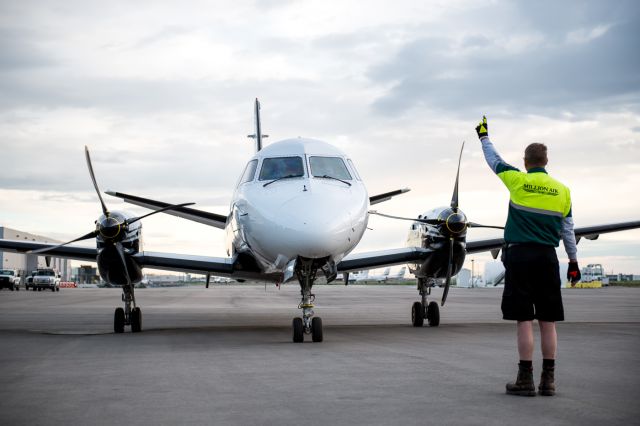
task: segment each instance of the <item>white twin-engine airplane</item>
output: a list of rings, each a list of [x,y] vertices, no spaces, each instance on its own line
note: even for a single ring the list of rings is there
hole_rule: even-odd
[[[367,253],[351,254],[364,234],[370,214],[382,214],[369,210],[370,206],[388,200],[409,190],[402,189],[373,196],[369,195],[349,156],[329,143],[304,138],[288,139],[263,147],[260,118],[260,103],[255,99],[255,135],[256,153],[246,166],[236,186],[228,215],[220,215],[185,207],[193,203],[175,205],[112,191],[106,193],[155,211],[138,218],[124,212],[109,211],[100,194],[88,152],[85,147],[87,165],[104,213],[97,220],[95,229],[79,238],[60,245],[21,241],[0,240],[0,249],[97,262],[102,280],[122,287],[124,306],[114,310],[114,332],[121,333],[127,324],[134,333],[142,330],[142,315],[134,297],[134,285],[141,281],[143,267],[207,274],[207,287],[210,275],[284,283],[296,278],[301,288],[301,317],[293,318],[293,342],[303,342],[305,334],[310,334],[315,343],[323,340],[322,320],[314,315],[312,286],[320,272],[331,283],[340,272],[348,284],[350,272],[406,264],[417,279],[417,285],[421,299],[412,305],[412,324],[418,328],[426,318],[430,326],[440,325],[439,305],[426,299],[438,279],[445,279],[442,304],[446,301],[451,277],[460,271],[467,253],[491,251],[496,257],[503,243],[501,238],[466,242],[466,228],[484,226],[469,222],[458,206],[458,177],[450,205],[432,210],[415,218],[390,217],[412,221],[408,238],[408,247]],[[159,211],[226,230],[227,258],[222,258],[142,251],[140,219]],[[640,221],[576,228],[576,238],[596,239],[599,234],[640,227]],[[96,248],[79,247],[66,244],[95,237]]]

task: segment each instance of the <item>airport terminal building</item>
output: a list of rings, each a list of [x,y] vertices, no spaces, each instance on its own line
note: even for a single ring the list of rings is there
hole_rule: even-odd
[[[49,265],[47,265],[47,256],[43,255],[34,255],[9,252],[0,250],[0,264],[2,269],[17,269],[24,278],[25,274],[38,268],[50,267],[56,269],[62,276],[62,281],[68,281],[71,276],[71,266],[69,260],[55,257],[50,257]],[[0,226],[0,239],[23,240],[39,242],[56,243],[62,242],[48,237],[32,234],[27,232]]]

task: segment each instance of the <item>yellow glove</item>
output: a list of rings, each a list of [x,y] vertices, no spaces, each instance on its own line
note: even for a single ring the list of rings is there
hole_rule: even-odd
[[[480,122],[476,128],[476,132],[477,132],[479,138],[486,137],[488,136],[488,126],[486,116],[483,116],[483,120]]]

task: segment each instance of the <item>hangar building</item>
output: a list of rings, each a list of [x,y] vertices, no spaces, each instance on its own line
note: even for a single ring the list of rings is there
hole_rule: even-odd
[[[0,264],[2,269],[17,269],[24,280],[25,273],[40,268],[47,267],[46,255],[37,255],[8,252],[0,250]],[[0,226],[0,238],[12,240],[25,240],[38,242],[57,243],[62,242],[51,238],[37,235],[14,229]],[[56,269],[62,276],[62,281],[68,281],[71,276],[71,266],[69,260],[55,257],[50,257],[49,267]]]

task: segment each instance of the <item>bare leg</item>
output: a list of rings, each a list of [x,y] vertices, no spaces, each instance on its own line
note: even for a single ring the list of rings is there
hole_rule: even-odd
[[[557,339],[557,335],[556,331],[555,322],[539,321],[539,325],[541,334],[541,347],[542,351],[543,359],[556,359]]]
[[[517,331],[518,349],[520,360],[527,361],[531,361],[533,356],[534,343],[533,330],[533,321],[518,321],[517,326]]]

